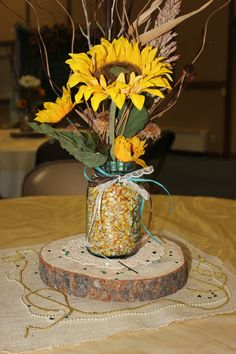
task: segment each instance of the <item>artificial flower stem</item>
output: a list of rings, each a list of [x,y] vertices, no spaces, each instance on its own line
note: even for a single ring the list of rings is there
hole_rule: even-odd
[[[110,110],[109,127],[109,142],[111,146],[110,151],[110,155],[113,161],[115,161],[114,150],[115,131],[115,122],[116,104],[112,101],[111,100]]]
[[[127,111],[126,110],[126,115],[125,115],[123,124],[122,129],[121,135],[124,135],[125,130],[128,122],[130,110],[129,108],[129,112]]]
[[[117,125],[116,129],[116,133],[118,136],[118,133],[123,123],[125,115],[126,115],[127,110],[127,106],[126,106],[120,119]]]
[[[130,109],[130,105],[128,104],[125,108],[123,113],[117,125],[116,131],[116,135],[119,135],[119,132],[123,124],[124,127],[124,122],[125,120],[126,122],[128,115],[129,117]],[[124,132],[124,128],[122,129]],[[125,126],[126,128],[126,123]]]

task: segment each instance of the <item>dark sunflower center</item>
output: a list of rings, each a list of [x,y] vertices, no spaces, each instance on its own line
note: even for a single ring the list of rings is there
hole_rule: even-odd
[[[111,84],[112,83],[116,80],[120,73],[124,73],[126,81],[126,83],[129,82],[131,72],[132,73],[133,72],[138,75],[140,75],[141,71],[139,67],[133,64],[132,64],[125,62],[115,62],[107,64],[101,67],[94,73],[95,77],[99,79],[101,74],[105,77],[107,84]]]

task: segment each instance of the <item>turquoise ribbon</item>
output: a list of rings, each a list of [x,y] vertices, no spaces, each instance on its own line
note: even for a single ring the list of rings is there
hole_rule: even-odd
[[[170,203],[169,208],[169,212],[172,213],[173,209],[173,205],[170,193],[169,192],[164,185],[154,180],[150,179],[140,178],[135,177],[131,177],[127,179],[127,180],[138,183],[142,182],[146,182],[153,183],[160,187],[161,188],[166,192],[169,197],[169,201]],[[143,223],[142,222],[142,226],[145,231],[152,239],[161,244],[162,244],[162,241],[151,233]],[[97,167],[96,166],[95,171],[98,171],[101,175],[112,178],[119,176],[120,175],[113,175],[108,173],[99,167]],[[146,200],[142,199],[140,209],[141,218],[142,218],[144,207],[145,201]],[[86,172],[86,165],[84,168],[84,174],[85,178],[89,181],[92,181],[91,177],[90,179]]]
[[[104,176],[109,177],[113,177],[116,175],[112,175],[108,173],[99,167],[97,167],[96,166],[95,171],[97,171]]]
[[[84,166],[84,176],[88,181],[92,181],[92,180],[87,174],[87,170],[86,172],[87,168],[88,167]]]

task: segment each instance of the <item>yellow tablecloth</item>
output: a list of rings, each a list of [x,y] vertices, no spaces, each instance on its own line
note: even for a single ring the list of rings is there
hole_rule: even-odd
[[[236,313],[208,317],[200,320],[190,320],[179,323],[175,323],[159,330],[151,330],[118,334],[103,340],[84,343],[78,346],[56,349],[52,352],[59,353],[99,353],[106,354],[125,353],[185,354],[194,353],[221,354],[236,352],[236,339],[235,335],[236,321]],[[154,195],[153,200],[153,217],[152,230],[166,229],[176,234],[205,252],[219,257],[230,270],[236,272],[236,201],[230,200],[202,197],[173,196],[174,210],[172,214],[168,215],[168,197]],[[4,200],[0,200],[0,248],[6,248],[43,243],[85,231],[85,196],[53,196],[51,197],[32,197]],[[39,353],[51,353],[52,351],[43,350]]]
[[[42,143],[48,139],[47,137],[34,138],[26,137],[21,137],[15,138],[11,136],[11,133],[17,133],[21,132],[17,129],[8,129],[4,130],[0,129],[0,195],[6,198],[12,197],[16,197],[21,195],[21,188],[24,177],[35,165],[35,154],[37,149]]]

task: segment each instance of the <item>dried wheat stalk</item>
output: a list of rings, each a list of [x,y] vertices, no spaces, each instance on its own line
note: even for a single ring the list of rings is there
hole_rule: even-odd
[[[142,46],[143,45],[144,45],[151,42],[151,41],[155,40],[160,36],[170,31],[175,27],[184,21],[193,16],[199,13],[205,9],[212,4],[215,0],[210,0],[206,2],[206,3],[196,10],[192,11],[191,12],[173,19],[168,21],[167,22],[162,24],[156,28],[154,28],[145,33],[143,33],[139,36],[139,40]]]
[[[177,36],[177,32],[168,31],[168,32],[162,35],[155,40],[151,42],[151,46],[152,45],[159,48],[159,55],[160,55],[166,58],[169,62],[173,62],[176,60],[176,56],[171,56],[175,51],[177,47],[177,42],[173,39]],[[181,7],[181,0],[167,0],[159,13],[155,22],[155,25],[158,26],[162,25],[162,24],[167,22],[176,18],[180,11]]]
[[[176,32],[169,31],[149,43],[154,47],[158,47],[159,51],[159,55],[165,58],[166,62],[174,63],[178,60],[179,56],[174,54],[177,48],[177,44],[176,40],[174,40],[177,35]],[[180,11],[181,7],[181,0],[166,0],[163,6],[159,12],[155,21],[155,28],[163,24],[176,18]],[[154,98],[154,103],[150,110],[150,114],[157,109],[155,108],[160,104],[160,100],[159,96]]]

